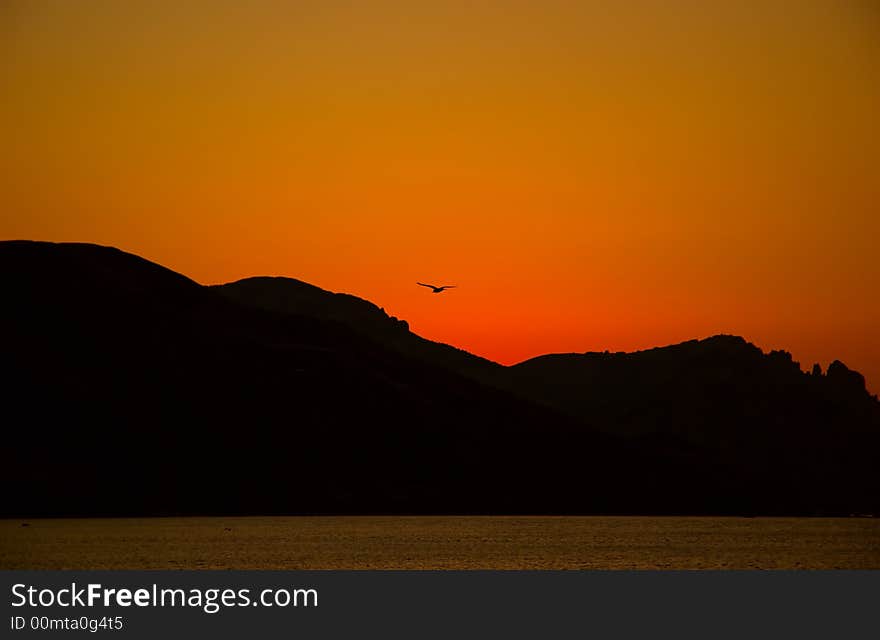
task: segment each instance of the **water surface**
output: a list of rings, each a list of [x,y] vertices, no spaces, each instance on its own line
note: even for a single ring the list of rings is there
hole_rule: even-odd
[[[780,518],[615,517],[448,517],[369,517],[288,517],[0,520],[0,569],[548,569],[880,569],[880,519]]]

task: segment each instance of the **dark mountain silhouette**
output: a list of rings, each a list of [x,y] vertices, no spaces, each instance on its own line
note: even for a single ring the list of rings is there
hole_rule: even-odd
[[[844,494],[852,498],[851,509],[877,502],[870,495],[877,492],[876,460],[880,444],[880,403],[866,391],[864,378],[836,360],[823,377],[818,365],[807,375],[786,351],[766,353],[739,337],[722,335],[635,353],[599,353],[541,356],[510,368],[506,387],[580,419],[589,420],[593,427],[647,444],[659,436],[677,441],[724,468],[743,470],[753,481],[771,491],[784,480],[808,497],[804,504],[826,510],[839,503]]]
[[[508,368],[415,336],[406,325],[368,302],[287,279],[254,279],[208,288],[141,258],[102,246],[15,241],[0,243],[0,272],[5,311],[0,317],[3,433],[8,452],[2,470],[4,515],[107,515],[289,513],[707,513],[842,514],[880,511],[875,466],[880,421],[877,400],[866,393],[862,377],[836,362],[826,373],[803,374],[785,353],[764,354],[740,338],[722,337],[639,353],[547,356]]]
[[[381,308],[370,302],[349,294],[331,292],[295,279],[280,277],[253,277],[231,283],[213,286],[216,290],[228,298],[249,306],[289,314],[303,315],[344,324],[349,328],[399,352],[421,360],[481,379],[493,379],[505,369],[501,365],[446,344],[430,341],[410,332],[408,322],[389,315]]]
[[[309,286],[307,296],[287,296],[288,279],[249,279],[221,286],[224,292],[245,303],[334,319],[364,331],[387,346],[545,405],[607,433],[626,437],[653,455],[680,456],[709,460],[736,486],[757,486],[770,493],[777,489],[800,495],[801,510],[834,511],[847,495],[850,512],[878,509],[870,494],[880,486],[873,470],[880,440],[880,403],[866,391],[864,377],[835,360],[825,376],[817,364],[807,375],[786,351],[766,353],[740,337],[723,335],[635,353],[554,354],[539,357],[507,368],[413,335],[369,302]],[[370,322],[355,308],[373,310]]]

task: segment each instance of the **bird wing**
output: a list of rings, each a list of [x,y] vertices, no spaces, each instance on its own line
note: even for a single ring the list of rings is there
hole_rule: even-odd
[[[443,289],[456,288],[456,286],[454,285],[445,285],[439,288]]]
[[[436,288],[434,285],[426,284],[419,282],[417,282],[417,285],[434,289]]]

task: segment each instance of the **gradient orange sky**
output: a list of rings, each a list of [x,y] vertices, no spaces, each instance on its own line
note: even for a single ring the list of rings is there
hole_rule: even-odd
[[[838,358],[866,374],[873,391],[880,385],[880,9],[869,0],[565,2],[560,1],[188,2],[3,1],[0,12],[0,237],[97,242],[134,252],[208,284],[259,274],[287,275],[373,300],[422,335],[507,363],[552,351],[633,350],[724,332],[742,335],[765,349],[786,348],[805,366]],[[459,288],[435,297],[414,281],[458,284]]]

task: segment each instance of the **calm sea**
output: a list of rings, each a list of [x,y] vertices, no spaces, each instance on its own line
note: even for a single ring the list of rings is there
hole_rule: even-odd
[[[0,569],[557,569],[880,569],[880,519],[655,517],[447,517],[298,517],[0,520]]]

